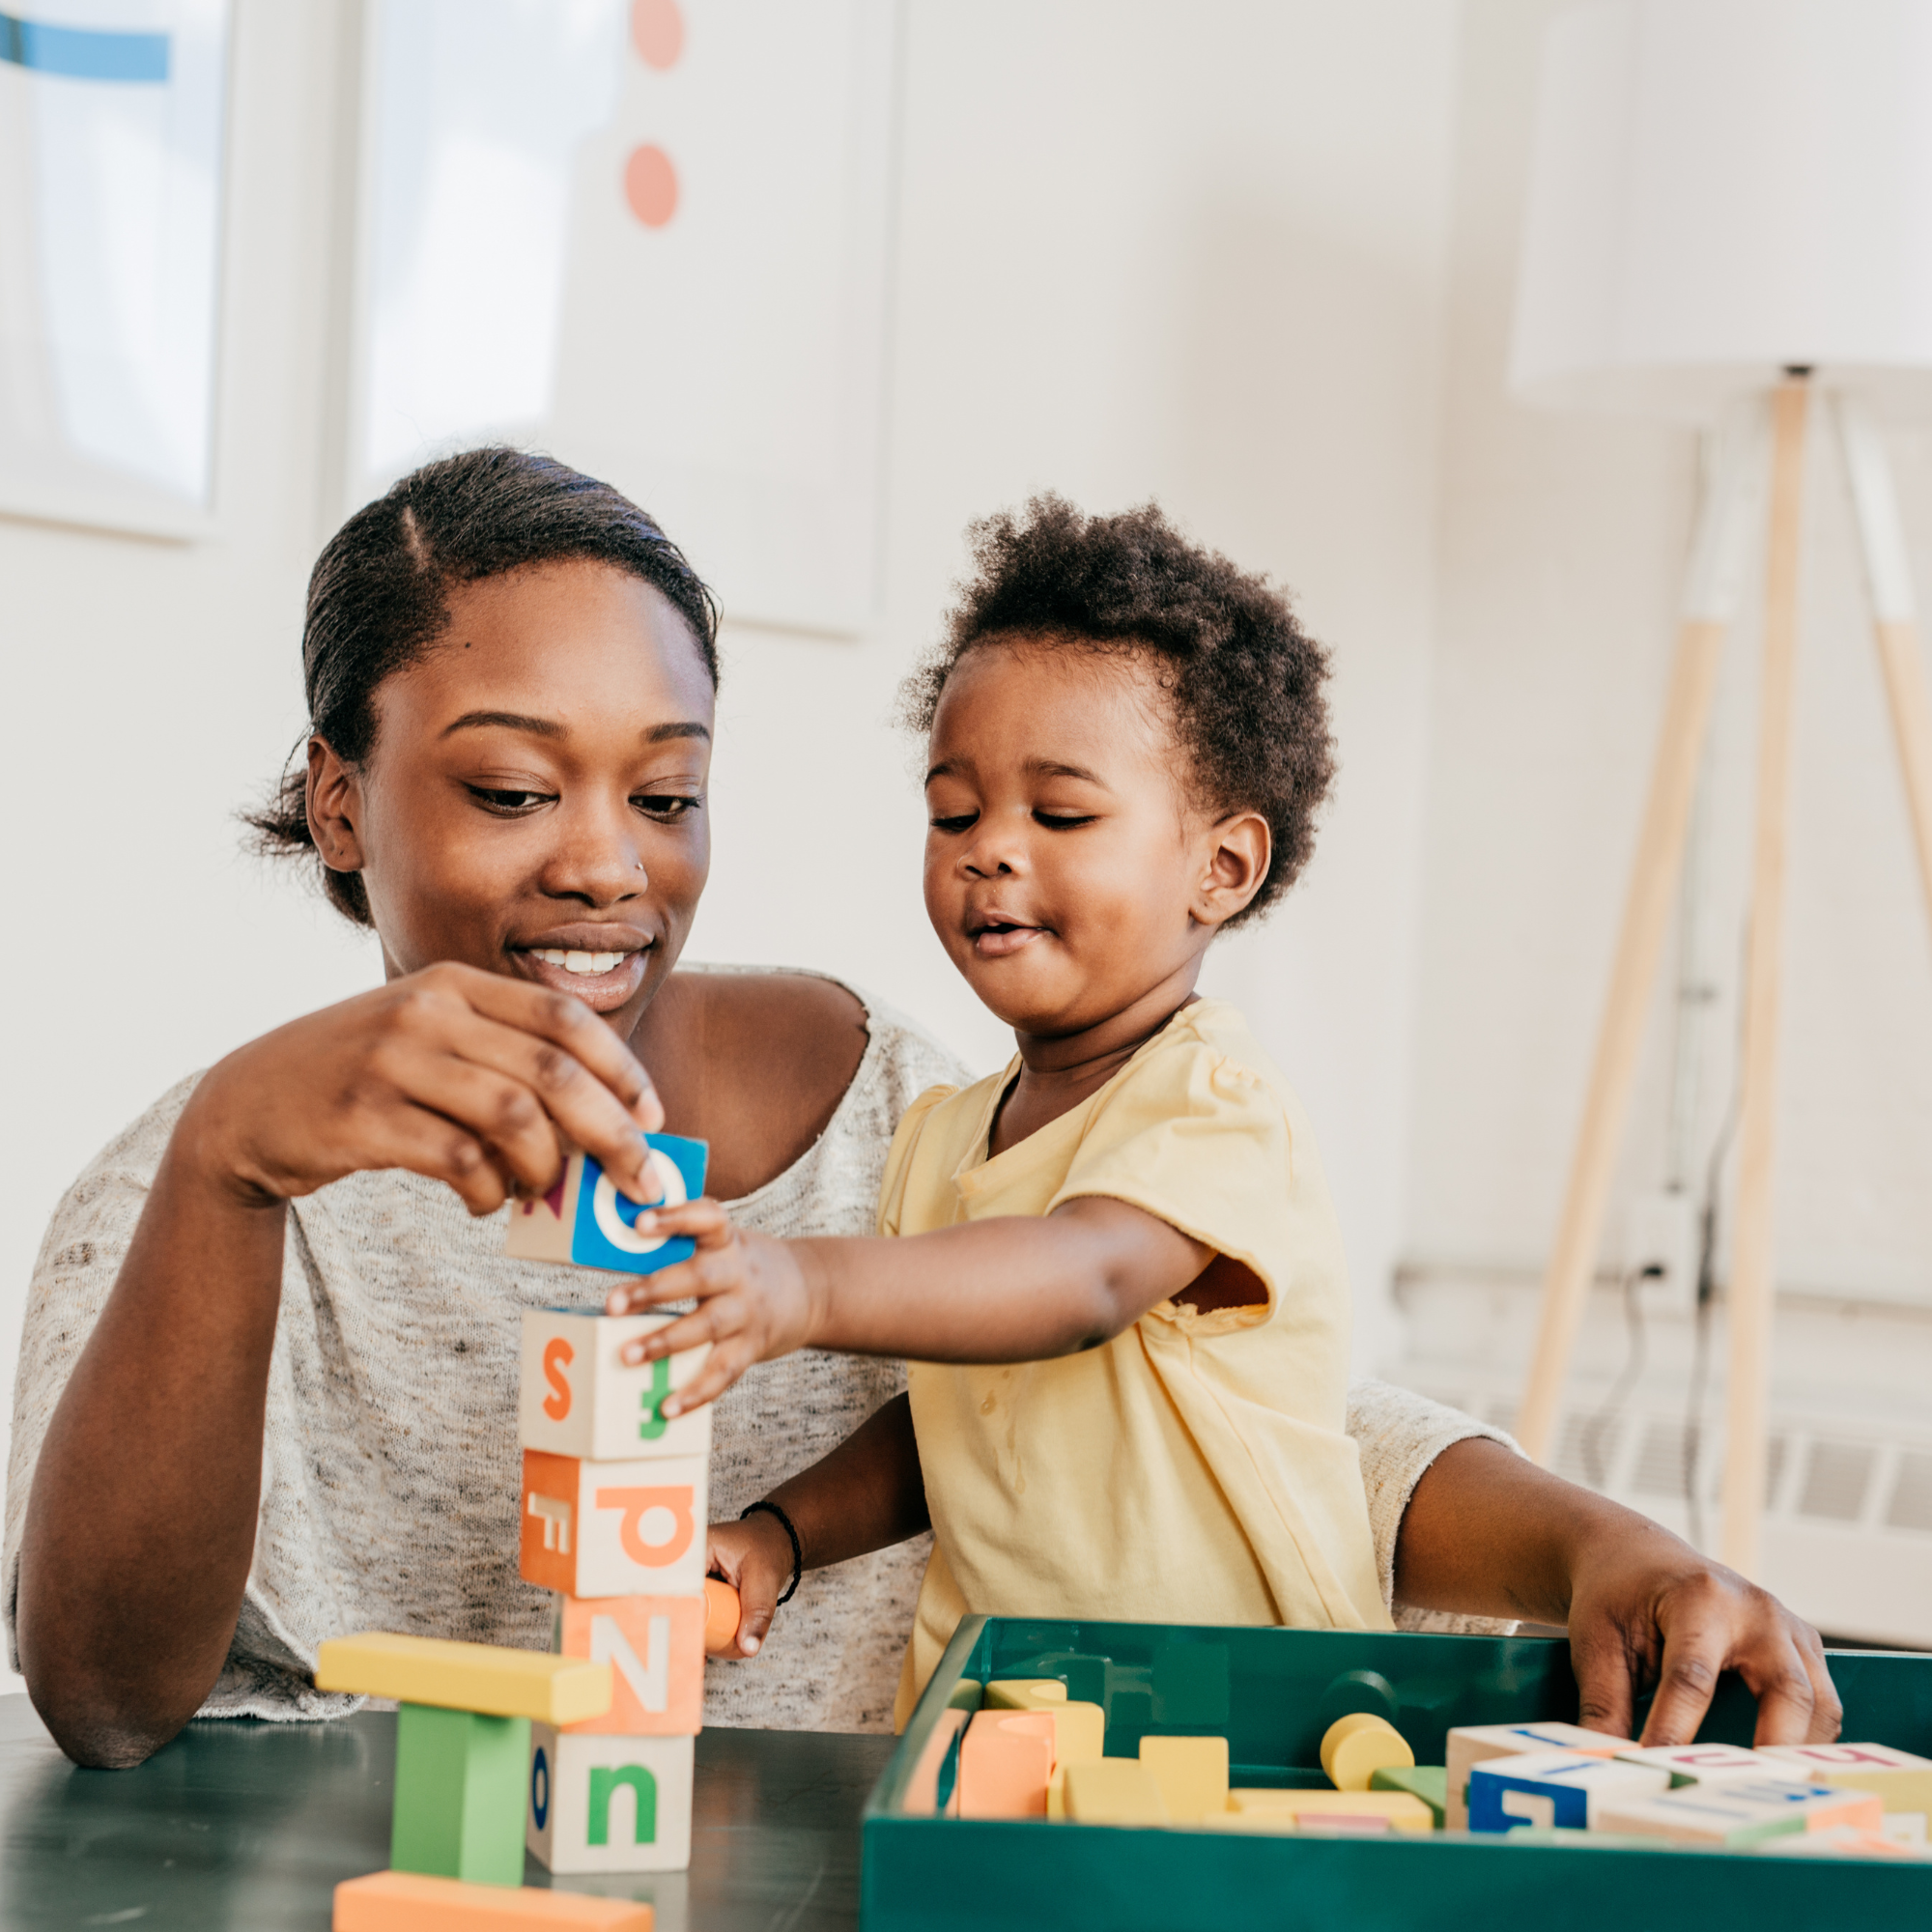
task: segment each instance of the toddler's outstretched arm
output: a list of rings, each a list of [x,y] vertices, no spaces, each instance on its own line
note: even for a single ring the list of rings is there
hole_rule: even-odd
[[[1045,1359],[1103,1344],[1163,1300],[1186,1293],[1216,1259],[1212,1250],[1141,1208],[1099,1195],[1068,1201],[1044,1217],[993,1218],[903,1237],[837,1237],[781,1241],[736,1229],[710,1199],[653,1212],[649,1231],[692,1236],[698,1249],[689,1261],[613,1288],[606,1311],[617,1316],[692,1296],[699,1302],[696,1311],[626,1349],[636,1363],[710,1342],[712,1351],[698,1376],[663,1406],[668,1415],[715,1399],[753,1362],[808,1347],[930,1361],[988,1363]],[[1262,1301],[1261,1286],[1242,1268],[1248,1287],[1215,1298]]]

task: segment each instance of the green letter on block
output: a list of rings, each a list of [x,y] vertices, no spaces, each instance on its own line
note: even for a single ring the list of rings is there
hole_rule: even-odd
[[[611,1796],[619,1786],[630,1786],[636,1801],[634,1842],[640,1844],[655,1843],[655,1808],[656,1785],[654,1776],[641,1766],[634,1765],[611,1769],[592,1768],[589,1775],[589,1811],[587,1836],[589,1844],[601,1846],[609,1843],[609,1814]]]
[[[522,1886],[525,1861],[525,1809],[529,1740],[529,1719],[495,1717],[406,1703],[399,1709],[391,1860],[394,1869],[508,1887]]]

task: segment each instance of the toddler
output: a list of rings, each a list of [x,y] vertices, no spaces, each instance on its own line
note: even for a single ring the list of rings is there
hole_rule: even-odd
[[[902,1720],[962,1614],[1387,1629],[1355,1450],[1345,1431],[1350,1306],[1336,1220],[1305,1115],[1235,1006],[1194,991],[1209,942],[1276,905],[1306,861],[1332,766],[1321,650],[1267,583],[1185,542],[1154,507],[1091,520],[1053,497],[975,526],[976,564],[941,647],[907,686],[907,716],[927,736],[925,906],[941,942],[981,1001],[1015,1032],[1015,1058],[986,1081],[922,1094],[901,1121],[883,1176],[879,1239],[775,1240],[735,1229],[711,1201],[656,1212],[657,1229],[697,1238],[692,1261],[612,1291],[612,1314],[695,1294],[697,1310],[634,1349],[636,1360],[709,1341],[713,1351],[682,1406],[712,1398],[753,1361],[805,1346],[907,1357],[909,1392],[737,1523],[713,1529],[713,1565],[735,1579],[838,1561],[931,1526],[935,1537],[900,1692]]]

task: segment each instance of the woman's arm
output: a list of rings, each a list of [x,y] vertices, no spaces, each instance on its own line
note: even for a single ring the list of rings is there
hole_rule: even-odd
[[[204,1077],[177,1123],[118,1277],[47,1427],[29,1495],[20,1550],[16,1621],[21,1662],[33,1699],[63,1749],[81,1764],[139,1763],[192,1717],[222,1668],[251,1563],[259,1498],[267,1380],[280,1294],[286,1203],[355,1171],[395,1167],[444,1180],[480,1215],[500,1206],[513,1186],[541,1190],[560,1169],[560,1133],[596,1153],[625,1184],[645,1193],[639,1130],[662,1119],[646,1075],[612,1032],[577,1000],[468,968],[440,965],[294,1023],[242,1048]]]
[[[828,1455],[771,1492],[798,1534],[805,1569],[822,1568],[908,1540],[930,1527],[908,1395],[901,1394],[886,1404]],[[712,1525],[709,1534],[709,1569],[737,1587],[743,1610],[733,1656],[755,1654],[774,1618],[778,1598],[792,1580],[794,1551],[781,1524],[766,1511],[737,1520]]]
[[[1756,1743],[1788,1744],[1835,1739],[1842,1716],[1817,1633],[1765,1592],[1636,1513],[1548,1473],[1499,1442],[1481,1437],[1460,1440],[1441,1453],[1417,1483],[1404,1517],[1396,1550],[1396,1596],[1413,1606],[1567,1625],[1578,1688],[1581,1724],[1628,1736],[1637,1695],[1656,1688],[1641,1742],[1658,1746],[1692,1741],[1723,1670],[1736,1670],[1759,1701]]]

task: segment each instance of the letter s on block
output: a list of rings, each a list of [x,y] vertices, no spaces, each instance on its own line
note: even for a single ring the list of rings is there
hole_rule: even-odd
[[[598,1489],[594,1494],[597,1509],[621,1509],[620,1544],[628,1559],[643,1567],[663,1567],[676,1562],[690,1547],[695,1535],[694,1493],[689,1486],[672,1487],[618,1487]],[[671,1536],[663,1543],[647,1544],[641,1535],[641,1520],[646,1511],[661,1507],[672,1515],[675,1525]]]
[[[562,1371],[574,1360],[574,1351],[568,1341],[559,1336],[548,1342],[543,1351],[542,1364],[544,1374],[554,1392],[545,1398],[542,1405],[545,1413],[554,1422],[561,1422],[569,1413],[572,1404],[572,1394],[569,1382]]]

